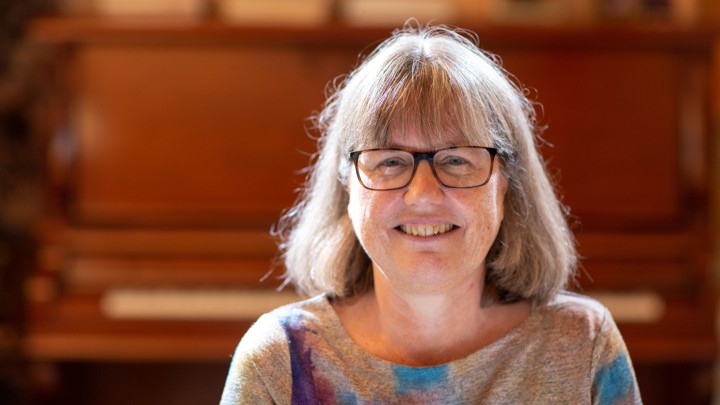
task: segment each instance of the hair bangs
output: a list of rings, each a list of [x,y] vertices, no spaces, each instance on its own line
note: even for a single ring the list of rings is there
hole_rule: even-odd
[[[379,75],[390,79],[378,83],[368,94],[366,102],[369,111],[357,110],[358,115],[365,114],[355,122],[360,122],[362,128],[355,140],[354,149],[363,149],[394,146],[410,131],[415,132],[423,142],[435,149],[456,145],[491,146],[495,145],[492,127],[484,104],[479,99],[463,90],[464,85],[451,76],[441,60],[425,55],[414,55],[385,68],[395,70],[389,74]]]

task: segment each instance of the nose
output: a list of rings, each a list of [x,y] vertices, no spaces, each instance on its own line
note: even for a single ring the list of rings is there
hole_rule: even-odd
[[[411,182],[405,191],[404,198],[406,204],[411,205],[431,205],[441,203],[444,197],[444,192],[441,185],[433,172],[429,162],[425,161],[421,161],[418,166]]]

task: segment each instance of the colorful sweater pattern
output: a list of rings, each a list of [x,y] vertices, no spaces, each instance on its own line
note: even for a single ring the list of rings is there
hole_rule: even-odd
[[[323,296],[280,308],[260,318],[241,341],[233,360],[221,401],[222,405],[237,404],[511,404],[523,403],[544,404],[640,404],[641,400],[630,359],[621,336],[607,309],[592,299],[572,293],[561,293],[548,304],[535,306],[527,319],[502,338],[462,359],[433,367],[412,367],[394,364],[372,356],[356,345],[345,331],[327,299]]]

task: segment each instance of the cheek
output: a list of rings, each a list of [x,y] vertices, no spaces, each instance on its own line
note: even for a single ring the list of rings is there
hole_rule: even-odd
[[[367,190],[358,183],[354,182],[349,184],[348,189],[349,194],[348,205],[348,214],[356,236],[362,245],[368,250],[375,246],[381,246],[388,241],[390,229],[388,224],[392,224],[393,201],[391,192],[380,192]]]
[[[508,187],[508,181],[504,174],[499,177],[498,184],[499,182],[496,192],[496,203],[497,209],[499,213],[499,218],[500,220],[504,219],[504,212],[505,204],[504,202]]]
[[[486,185],[488,188],[481,193],[475,200],[473,216],[478,222],[476,225],[481,231],[483,239],[494,238],[496,235],[504,218],[504,199],[506,188],[506,183],[503,178],[500,178]]]
[[[498,192],[494,201],[495,205],[496,216],[498,221],[498,226],[499,228],[499,224],[504,218],[504,190],[502,193]]]
[[[491,186],[488,190],[487,197],[485,204],[488,213],[494,217],[496,223],[496,227],[498,227],[504,218],[504,201],[508,185],[507,180],[504,175],[499,175],[487,186]]]
[[[373,207],[375,203],[372,195],[355,180],[348,182],[348,192],[349,196],[348,203],[348,214],[351,220],[353,227],[358,238],[362,240],[363,229],[367,228],[370,223],[373,216]]]

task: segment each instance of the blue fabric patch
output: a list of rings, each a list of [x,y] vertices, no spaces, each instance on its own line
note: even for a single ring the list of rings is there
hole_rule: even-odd
[[[630,392],[634,382],[631,367],[627,358],[626,354],[622,353],[615,358],[615,360],[599,369],[596,373],[594,382],[598,400],[598,404],[603,405],[616,403]]]
[[[440,366],[423,368],[416,368],[394,365],[393,370],[395,378],[395,390],[398,395],[405,395],[415,391],[428,391],[438,386],[442,386],[447,382],[448,372],[448,366],[444,365]]]
[[[352,392],[339,392],[337,395],[337,400],[340,405],[357,405],[357,399],[354,393]]]

